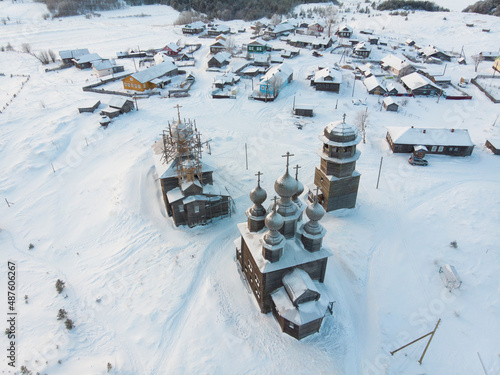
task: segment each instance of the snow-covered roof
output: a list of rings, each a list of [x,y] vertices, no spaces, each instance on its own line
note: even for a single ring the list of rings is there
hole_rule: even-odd
[[[421,53],[425,56],[428,57],[432,56],[437,53],[442,53],[446,55],[447,54],[443,52],[434,46],[430,45],[429,46],[421,48],[420,53]]]
[[[269,44],[261,38],[258,38],[248,43],[247,45],[257,45],[266,46]]]
[[[392,54],[390,54],[382,59],[381,62],[383,66],[387,66],[397,70],[399,71],[406,67],[410,66],[410,64],[404,60]]]
[[[206,24],[201,21],[198,21],[185,25],[185,28],[197,29],[204,28]]]
[[[152,79],[161,77],[178,68],[170,61],[167,61],[162,63],[155,65],[149,68],[130,75],[140,83],[145,83],[151,81]]]
[[[88,55],[89,54],[89,50],[87,49],[76,49],[74,50],[68,50],[60,51],[59,54],[61,58],[62,59],[66,59],[77,58],[84,55]]]
[[[418,145],[435,146],[465,146],[469,147],[474,145],[471,140],[467,129],[454,129],[432,128],[422,129],[424,128],[402,127],[388,127],[388,132],[394,144]]]
[[[368,48],[365,42],[360,42],[355,45],[354,50],[356,52],[363,51],[370,51],[370,48]]]
[[[262,78],[260,84],[264,83],[270,80],[282,79],[284,81],[283,82],[289,78],[293,73],[293,72],[292,68],[285,64],[282,64],[271,67],[267,72]]]
[[[281,33],[293,31],[296,28],[292,25],[287,23],[282,23],[277,25],[272,29],[273,34],[274,33]]]
[[[299,268],[295,268],[293,271],[285,275],[282,280],[285,288],[287,292],[292,303],[297,304],[297,301],[306,293],[310,292],[316,295],[320,295],[313,281],[307,272]]]
[[[407,93],[407,92],[403,85],[398,82],[394,81],[390,81],[392,82],[387,83],[386,87],[388,92],[395,90],[399,94],[403,94]]]
[[[180,51],[182,48],[178,46],[175,42],[170,42],[162,49],[164,50],[169,49],[176,52]]]
[[[254,62],[264,63],[269,62],[270,58],[270,54],[269,53],[265,53],[263,54],[256,54],[254,57]]]
[[[323,28],[327,27],[326,26],[326,23],[324,21],[320,20],[321,21],[317,21],[309,25],[309,29],[310,28],[314,26],[317,25]]]
[[[433,86],[433,87],[439,89],[437,90],[441,90],[440,88],[429,79],[426,77],[416,72],[415,72],[401,78],[401,79],[406,86],[412,90],[415,90],[427,85]]]
[[[212,57],[221,63],[227,61],[229,61],[231,58],[231,54],[227,52],[219,52]]]
[[[384,97],[383,103],[387,106],[391,105],[392,104],[396,104],[392,98],[393,97],[386,97],[385,99]]]
[[[229,32],[230,30],[230,28],[228,26],[224,25],[216,25],[210,28],[211,31],[224,32]]]
[[[333,69],[327,68],[323,68],[315,73],[314,78],[314,82],[317,83],[323,83],[327,82],[342,83],[342,74],[340,71]],[[333,79],[328,79],[331,78]]]
[[[378,87],[379,87],[383,88],[376,77],[373,75],[363,80],[363,84],[364,84],[368,91],[371,91]]]
[[[327,45],[330,41],[330,40],[334,41],[337,40],[331,37],[316,37],[312,35],[295,35],[290,37],[289,36],[288,40],[293,43],[301,43],[315,45]]]
[[[271,294],[271,297],[279,315],[291,322],[298,325],[301,325],[323,318],[327,311],[329,300],[329,296],[327,291],[323,284],[322,284],[317,281],[312,281],[318,291],[320,291],[320,298],[316,301],[312,301],[300,304],[296,307],[290,299],[285,287],[281,287]]]
[[[496,149],[500,150],[500,138],[489,138],[487,141]]]
[[[110,69],[117,66],[116,65],[115,62],[110,60],[104,60],[100,61],[94,61],[92,64],[94,69],[95,68],[97,70],[103,70]]]
[[[221,38],[221,39],[216,40],[216,42],[214,42],[214,43],[209,46],[211,47],[218,46],[225,47],[227,46],[227,42],[226,40]]]
[[[341,25],[340,24],[337,28],[336,32],[342,31],[343,32],[351,32],[352,34],[353,30],[350,26],[349,26],[345,24]]]
[[[76,58],[73,59],[79,64],[81,64],[91,62],[97,60],[102,60],[102,58],[96,53],[90,53],[92,54],[88,54],[80,56]]]
[[[174,63],[174,59],[170,56],[168,56],[165,52],[161,51],[154,55],[154,60],[157,65],[163,62],[169,62]]]
[[[114,97],[110,100],[109,105],[110,107],[117,108],[123,108],[123,107],[127,102],[131,102],[131,100],[123,97]]]

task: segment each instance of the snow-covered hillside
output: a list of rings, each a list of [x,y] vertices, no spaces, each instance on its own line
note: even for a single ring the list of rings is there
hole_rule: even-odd
[[[38,3],[16,3],[0,1],[0,14],[11,19],[0,26],[0,46],[13,45],[14,52],[0,52],[0,108],[9,103],[0,115],[0,200],[10,202],[0,205],[0,293],[6,302],[7,259],[17,262],[18,303],[18,364],[41,374],[107,374],[107,363],[112,364],[111,374],[389,374],[482,374],[479,352],[488,374],[500,374],[500,231],[500,159],[483,146],[487,138],[500,138],[500,104],[494,104],[472,84],[464,89],[474,97],[470,102],[421,97],[395,100],[402,105],[398,114],[382,111],[379,97],[368,95],[362,83],[345,68],[340,94],[315,91],[305,78],[320,66],[332,66],[340,61],[341,54],[324,52],[318,59],[306,48],[296,58],[285,61],[294,70],[294,79],[271,104],[248,100],[253,82],[242,78],[236,99],[215,100],[209,95],[216,73],[205,71],[212,40],[183,35],[180,26],[172,26],[179,13],[166,6],[132,7],[88,19],[82,16],[43,21],[44,8]],[[318,137],[328,123],[346,117],[350,123],[368,107],[367,143],[358,145],[362,153],[356,169],[362,174],[356,209],[329,212],[321,222],[328,232],[325,241],[335,254],[329,261],[325,282],[335,302],[333,316],[326,318],[320,332],[299,342],[282,333],[272,314],[262,315],[237,272],[233,240],[239,236],[236,224],[246,220],[245,211],[251,204],[248,194],[256,184],[255,172],[263,171],[263,186],[271,198],[274,182],[285,170],[284,152],[295,153],[292,163],[301,165],[299,177],[304,184],[311,184],[321,145]],[[197,78],[188,98],[138,98],[139,110],[120,116],[105,129],[99,126],[100,114],[78,114],[79,104],[96,99],[107,105],[112,96],[83,92],[81,86],[98,81],[91,70],[66,69],[48,73],[35,57],[18,51],[28,42],[34,51],[86,48],[108,59],[129,48],[158,48],[175,41],[203,44],[195,54],[196,67],[185,69]],[[175,105],[180,105],[182,117],[194,119],[204,139],[211,139],[211,155],[204,153],[203,160],[218,168],[214,178],[228,189],[235,201],[234,215],[206,226],[175,228],[165,212],[150,147],[176,113]],[[391,51],[401,56],[407,37],[458,54],[463,48],[467,57],[482,51],[499,51],[500,19],[454,12],[444,14],[418,12],[407,17],[380,15],[341,14],[356,31],[369,28],[389,42],[389,46],[373,50],[372,60],[379,60]],[[428,155],[429,167],[410,167],[407,154],[393,154],[385,139],[387,125],[468,129],[476,149],[469,158]],[[464,282],[461,288],[448,293],[439,277],[439,265],[453,263]],[[417,363],[426,343],[421,342],[390,356],[392,350],[431,331],[439,318],[443,319],[421,366]],[[474,65],[458,65],[455,58],[445,69],[454,82],[475,77]],[[233,29],[245,27],[247,32],[233,35],[236,46],[250,41],[249,24],[238,20],[226,23]],[[291,112],[293,103],[313,105],[315,117],[295,118]],[[58,309],[65,309],[76,326],[69,332],[57,318]],[[492,74],[491,62],[481,62],[478,73]],[[0,360],[2,373],[14,373],[3,356]],[[57,278],[67,285],[60,295],[54,290]],[[123,60],[127,72],[134,72],[134,60]],[[381,156],[383,160],[380,187],[376,186]],[[248,148],[249,168],[245,168],[245,144]],[[274,47],[287,47],[284,41],[272,41]],[[429,66],[435,70],[444,71],[445,64]],[[5,336],[0,345],[7,347]]]

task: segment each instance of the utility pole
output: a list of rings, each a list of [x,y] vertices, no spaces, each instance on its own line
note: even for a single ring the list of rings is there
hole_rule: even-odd
[[[248,170],[248,158],[247,147],[247,143],[245,143],[245,148],[246,164],[246,170]]]
[[[355,88],[356,79],[356,75],[354,74],[353,73],[354,77],[353,86],[352,97],[354,96]]]
[[[381,172],[383,160],[383,157],[381,157],[381,159],[379,169],[378,177],[377,182],[376,189],[378,189],[379,185],[379,183]]]
[[[439,319],[436,325],[434,330],[433,330],[428,342],[421,357],[418,362],[420,363],[418,364],[422,364],[423,359],[429,346],[436,331],[440,323],[441,319]]]

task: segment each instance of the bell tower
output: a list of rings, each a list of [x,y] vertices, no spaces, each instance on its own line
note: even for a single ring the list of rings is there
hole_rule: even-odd
[[[360,175],[355,169],[356,163],[360,156],[360,152],[356,150],[356,145],[360,143],[361,139],[355,127],[346,123],[344,114],[343,121],[332,122],[325,127],[323,134],[319,137],[323,144],[322,149],[318,150],[318,154],[321,158],[321,164],[315,168],[314,189],[317,187],[322,191],[319,195],[319,201],[323,206],[326,211],[330,211],[345,208],[353,208],[355,207],[359,185]],[[311,202],[314,202],[314,194],[311,190],[308,197]]]

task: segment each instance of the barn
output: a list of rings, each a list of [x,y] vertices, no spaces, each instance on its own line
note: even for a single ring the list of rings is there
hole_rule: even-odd
[[[427,148],[429,154],[438,154],[454,156],[471,156],[474,146],[471,140],[467,129],[454,129],[432,128],[427,129],[410,127],[388,127],[386,138],[391,148],[394,153],[410,153],[414,151],[414,146],[422,145]]]

